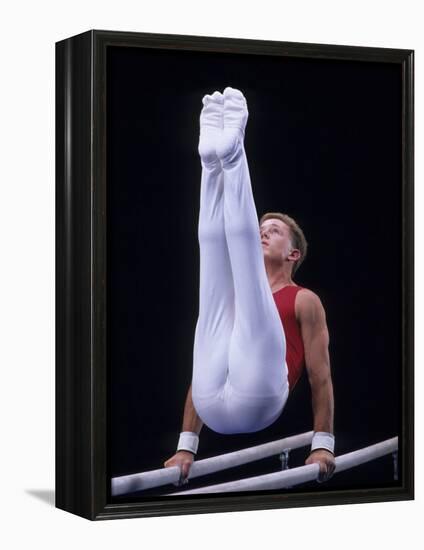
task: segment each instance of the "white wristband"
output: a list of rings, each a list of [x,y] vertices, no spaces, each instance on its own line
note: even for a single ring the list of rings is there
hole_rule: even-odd
[[[312,439],[311,452],[317,449],[325,449],[329,451],[334,454],[334,450],[335,438],[333,434],[326,432],[315,432]]]
[[[199,436],[194,432],[181,432],[180,435],[177,447],[177,451],[184,450],[189,451],[196,455],[199,443]]]

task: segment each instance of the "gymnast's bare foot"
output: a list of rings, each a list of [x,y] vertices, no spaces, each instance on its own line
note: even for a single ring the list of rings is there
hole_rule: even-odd
[[[248,118],[247,102],[241,91],[227,86],[224,91],[223,96],[224,100],[223,119],[223,123],[224,127],[218,144],[216,150],[217,155],[222,162],[224,166],[238,158],[241,151],[244,138],[245,129]]]
[[[198,149],[201,159],[202,165],[211,168],[215,167],[219,162],[216,151],[217,144],[221,140],[221,136],[223,128],[223,120],[224,98],[220,92],[216,91],[211,95],[205,95],[202,101],[204,105],[200,115],[200,136]]]

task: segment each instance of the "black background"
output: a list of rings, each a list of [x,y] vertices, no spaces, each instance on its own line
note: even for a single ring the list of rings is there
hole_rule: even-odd
[[[197,148],[202,95],[231,86],[243,90],[250,112],[245,141],[258,217],[267,211],[283,211],[294,217],[304,230],[309,246],[308,256],[294,280],[317,293],[325,306],[330,336],[330,354],[335,396],[336,454],[341,454],[400,434],[401,351],[401,68],[398,64],[112,47],[108,49],[107,85],[108,193],[108,256],[109,474],[113,476],[159,468],[174,453],[181,426],[185,396],[191,380],[193,339],[198,310],[199,254],[197,236],[200,182],[200,165]],[[202,430],[198,458],[204,458],[313,429],[309,385],[304,373],[277,422],[259,433],[229,436],[214,433],[205,426]],[[391,456],[336,475],[326,485],[308,484],[307,488],[321,490],[389,486],[394,484]],[[190,482],[191,487],[275,471],[280,466],[277,457]],[[307,448],[292,452],[291,465],[301,465],[307,456]],[[148,491],[148,497],[173,490],[168,487]]]

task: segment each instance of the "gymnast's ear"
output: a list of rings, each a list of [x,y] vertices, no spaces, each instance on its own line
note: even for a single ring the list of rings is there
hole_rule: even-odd
[[[297,261],[300,259],[301,255],[300,250],[296,249],[292,249],[289,254],[287,258],[290,261]]]

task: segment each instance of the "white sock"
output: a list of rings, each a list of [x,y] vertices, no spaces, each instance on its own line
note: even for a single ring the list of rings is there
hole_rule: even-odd
[[[243,144],[245,129],[248,118],[248,114],[247,103],[241,91],[227,86],[224,91],[223,96],[224,100],[223,119],[223,123],[224,127],[221,138],[217,147],[217,155],[225,165],[230,163],[238,157]]]
[[[200,136],[198,149],[202,164],[206,167],[213,168],[219,161],[216,151],[217,144],[221,138],[223,126],[224,97],[220,92],[216,91],[211,95],[205,95],[202,101],[204,106],[200,115]]]

